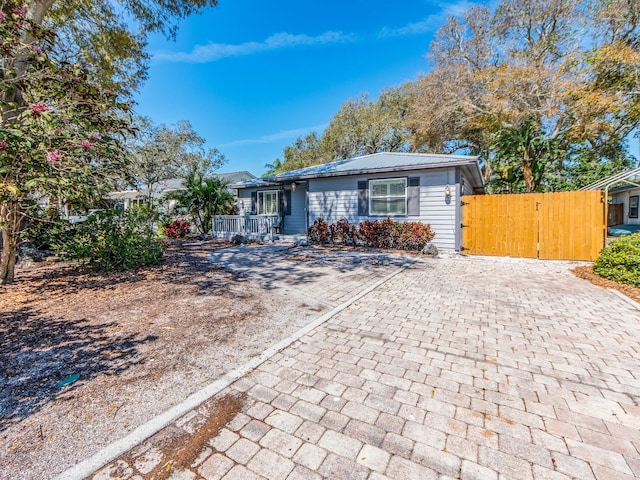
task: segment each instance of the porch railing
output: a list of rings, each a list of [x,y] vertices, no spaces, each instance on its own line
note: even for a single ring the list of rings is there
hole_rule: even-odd
[[[212,227],[212,236],[217,236],[234,234],[253,235],[272,234],[279,223],[279,215],[226,215],[224,216],[213,216]]]

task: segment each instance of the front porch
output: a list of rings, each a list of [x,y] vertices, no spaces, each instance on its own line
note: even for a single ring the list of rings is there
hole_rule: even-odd
[[[212,217],[212,237],[217,238],[230,238],[236,235],[242,235],[251,238],[261,238],[259,239],[272,238],[280,232],[280,215],[221,215]]]

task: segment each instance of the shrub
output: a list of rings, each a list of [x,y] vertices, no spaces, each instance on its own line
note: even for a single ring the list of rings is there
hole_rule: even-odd
[[[330,229],[329,225],[324,218],[317,218],[314,222],[308,231],[308,240],[310,244],[326,244],[330,237]]]
[[[68,221],[62,218],[58,209],[52,208],[39,209],[30,217],[26,228],[21,234],[21,238],[30,241],[34,247],[40,250],[54,250],[56,245],[64,242],[72,237],[75,231],[75,226]]]
[[[142,212],[130,211],[107,210],[94,213],[88,217],[86,221],[77,226],[76,232],[72,237],[55,246],[66,258],[80,260],[81,266],[109,270],[125,270],[158,263],[164,256],[163,245],[157,239],[153,231],[153,221]]]
[[[384,220],[367,221],[359,223],[359,233],[365,245],[374,248],[394,248],[396,243],[396,239],[399,235],[398,233],[399,227],[395,224],[399,223],[388,218]]]
[[[405,223],[400,223],[399,236],[396,240],[396,248],[408,250],[421,250],[435,237],[435,233],[431,230],[430,225],[424,224],[420,222],[407,222]]]
[[[341,242],[339,243],[355,245],[359,237],[357,227],[351,224],[344,218],[329,226],[329,232],[331,243]]]
[[[390,218],[379,220],[361,222],[357,227],[349,223],[345,218],[333,224],[329,225],[324,219],[320,218],[315,221],[308,233],[309,244],[323,244],[329,241],[333,243],[337,242],[354,245],[360,243],[373,248],[392,248],[408,250],[422,250],[426,244],[432,240],[435,236],[429,225],[418,222],[404,222],[394,221]]]
[[[594,273],[606,278],[616,281],[640,287],[640,233],[635,233],[615,240],[608,246],[602,250],[594,265]]]
[[[164,224],[164,232],[168,238],[173,239],[183,238],[189,233],[190,223],[187,221],[176,220],[172,222],[168,222]]]

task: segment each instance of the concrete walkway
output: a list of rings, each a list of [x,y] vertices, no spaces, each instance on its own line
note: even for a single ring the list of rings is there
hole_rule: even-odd
[[[237,398],[242,408],[204,441],[196,459],[188,467],[172,472],[171,479],[240,479],[451,479],[622,479],[640,477],[640,309],[619,296],[571,275],[571,263],[474,257],[422,259],[296,341],[220,393],[219,399]],[[159,440],[152,438],[96,474],[94,478],[142,478],[173,459],[166,457]],[[171,427],[196,437],[207,423],[203,409],[196,409]]]

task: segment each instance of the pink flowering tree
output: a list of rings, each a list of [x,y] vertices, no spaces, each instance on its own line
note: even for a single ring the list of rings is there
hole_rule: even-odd
[[[0,258],[0,284],[13,282],[17,243],[21,229],[39,201],[44,198],[66,204],[87,205],[112,189],[114,180],[128,171],[123,140],[130,128],[129,103],[121,102],[115,94],[104,90],[91,80],[91,71],[67,59],[63,50],[58,48],[55,33],[29,19],[28,10],[17,3],[3,1],[0,13],[0,109],[1,116],[0,135],[0,228],[2,232],[2,250]]]

